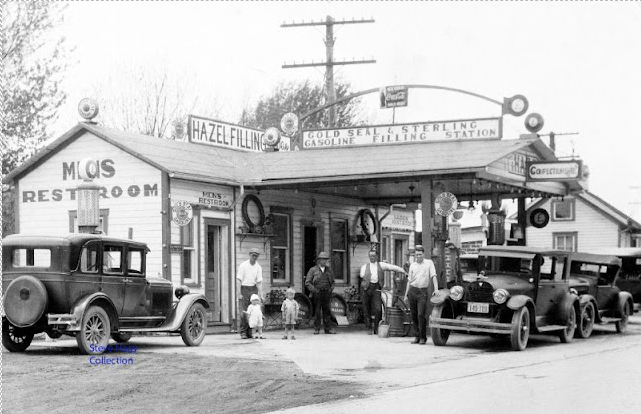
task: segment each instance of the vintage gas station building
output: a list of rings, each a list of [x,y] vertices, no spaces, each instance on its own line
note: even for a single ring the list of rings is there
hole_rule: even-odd
[[[367,252],[375,246],[384,260],[401,265],[415,244],[422,244],[432,253],[439,272],[444,271],[447,216],[454,208],[452,201],[493,200],[490,221],[498,238],[493,241],[502,244],[501,198],[519,199],[520,221],[525,228],[525,198],[562,196],[582,190],[580,180],[526,181],[527,161],[556,162],[556,154],[535,135],[503,140],[500,133],[492,130],[497,124],[484,120],[377,126],[303,132],[298,151],[265,151],[264,133],[255,140],[255,131],[210,120],[206,126],[192,124],[189,139],[182,141],[167,140],[106,128],[90,122],[79,123],[6,177],[16,185],[16,232],[30,234],[56,234],[77,231],[79,170],[87,167],[86,157],[91,159],[89,176],[99,187],[100,230],[114,237],[131,237],[150,245],[147,276],[159,276],[205,294],[211,305],[210,322],[224,329],[233,329],[236,316],[235,271],[252,247],[260,248],[265,292],[293,285],[298,293],[304,290],[303,279],[319,251],[328,251],[337,280],[335,293],[357,284],[360,266],[367,262]],[[422,240],[414,240],[414,210],[421,204]]]

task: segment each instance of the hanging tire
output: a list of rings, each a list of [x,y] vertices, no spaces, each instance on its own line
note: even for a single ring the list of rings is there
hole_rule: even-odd
[[[181,336],[184,343],[188,346],[197,346],[201,344],[204,339],[206,332],[206,315],[204,306],[199,303],[194,303],[189,310],[186,315],[181,326]]]
[[[512,331],[510,336],[511,346],[514,351],[523,351],[527,346],[530,328],[530,320],[528,308],[525,306],[514,312],[512,319]]]
[[[438,328],[430,328],[430,330],[432,341],[436,346],[442,346],[446,345],[448,339],[451,331],[446,329]],[[440,305],[433,308],[431,315],[437,318],[445,318],[449,317],[451,320],[452,316],[447,314],[451,312],[444,312],[445,308],[445,305]]]
[[[618,333],[625,333],[627,330],[628,323],[630,312],[630,307],[628,302],[625,302],[623,306],[621,318],[621,320],[617,321],[615,325],[617,334]]]
[[[566,322],[566,328],[559,333],[559,337],[562,343],[567,343],[571,342],[574,336],[576,329],[576,310],[573,306]]]
[[[99,306],[90,306],[85,312],[82,318],[80,330],[76,335],[77,344],[80,350],[83,354],[100,354],[104,352],[108,344],[110,336],[110,320],[105,310]]]
[[[595,313],[595,309],[594,305],[590,301],[582,308],[578,323],[578,325],[575,334],[576,337],[586,339],[590,337],[594,327]]]
[[[132,334],[128,332],[119,332],[111,335],[112,339],[119,343],[124,343],[128,342],[131,338]]]
[[[29,346],[34,336],[33,332],[29,330],[15,327],[4,318],[3,317],[2,326],[2,344],[9,352],[24,352]]]

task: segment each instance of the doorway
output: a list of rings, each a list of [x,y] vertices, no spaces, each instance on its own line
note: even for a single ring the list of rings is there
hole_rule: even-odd
[[[310,268],[316,264],[317,246],[317,228],[314,226],[303,226],[303,262],[301,290],[306,296],[309,296],[309,291],[305,285],[305,277]]]
[[[229,226],[220,220],[205,219],[204,223],[205,231],[204,238],[205,244],[204,252],[205,296],[211,307],[207,311],[209,324],[214,324],[229,321],[229,315],[222,313],[228,304],[229,286],[229,282],[223,278],[229,274],[229,258],[227,253],[229,249],[228,232]]]

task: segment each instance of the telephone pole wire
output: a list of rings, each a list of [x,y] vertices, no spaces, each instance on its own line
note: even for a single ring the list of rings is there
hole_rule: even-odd
[[[336,94],[333,70],[334,66],[354,64],[376,63],[376,60],[372,59],[366,60],[367,59],[347,61],[334,61],[333,50],[335,40],[334,35],[334,25],[341,24],[375,23],[374,19],[348,20],[337,21],[328,15],[325,21],[321,20],[317,22],[284,23],[280,26],[284,28],[292,27],[315,26],[325,26],[326,30],[325,42],[326,48],[326,61],[317,63],[313,62],[309,63],[294,64],[283,64],[281,68],[298,68],[305,67],[326,66],[325,87],[327,95],[327,102],[334,102],[336,99]],[[334,105],[329,107],[329,127],[335,126],[336,112],[336,108]]]

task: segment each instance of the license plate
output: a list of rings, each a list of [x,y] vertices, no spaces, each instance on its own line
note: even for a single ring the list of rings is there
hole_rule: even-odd
[[[487,303],[469,303],[468,302],[467,307],[468,312],[479,313],[489,313],[489,304]]]

